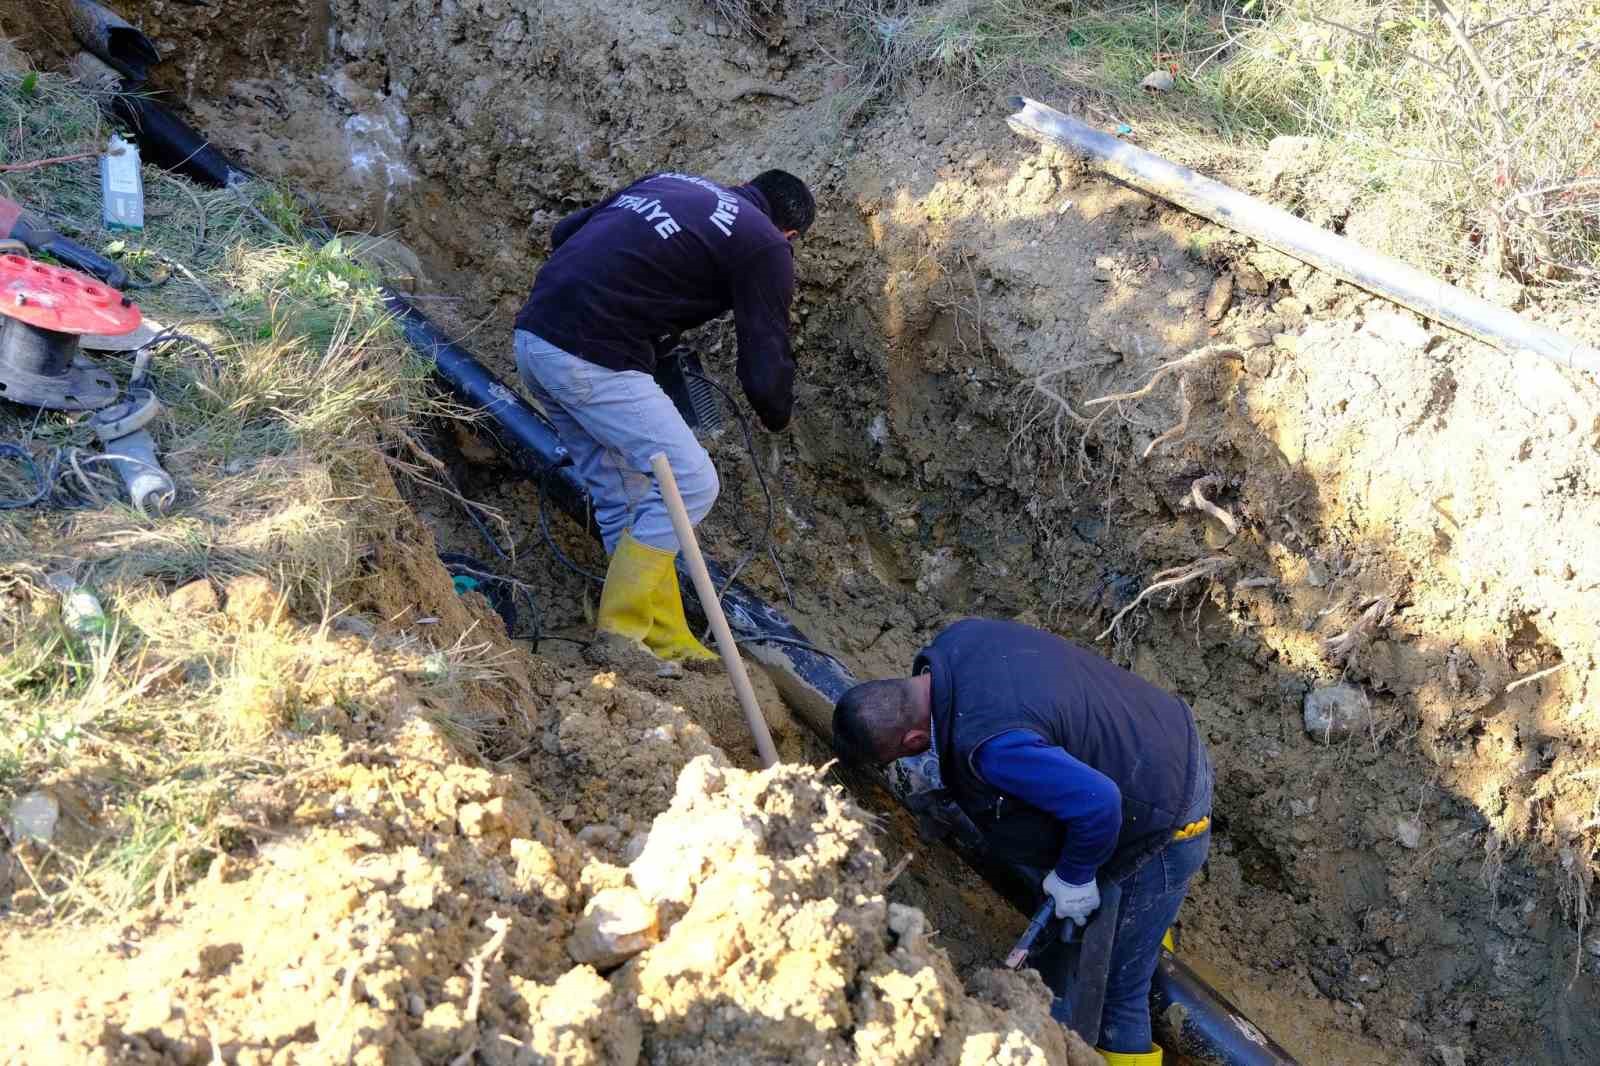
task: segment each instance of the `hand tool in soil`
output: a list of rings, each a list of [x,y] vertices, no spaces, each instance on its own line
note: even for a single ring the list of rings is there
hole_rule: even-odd
[[[49,255],[66,265],[93,276],[112,288],[121,288],[129,283],[129,275],[121,266],[54,231],[16,201],[0,197],[0,239],[20,240],[32,253]]]
[[[1035,943],[1054,917],[1054,899],[1046,898],[1033,915],[1026,930],[1018,939],[1004,960],[1004,967],[1011,970],[1019,969],[1026,960]]]
[[[1077,944],[1077,957],[1072,989],[1070,1027],[1093,1047],[1098,1042],[1114,939],[1120,910],[1121,886],[1116,881],[1101,885],[1101,905],[1081,931],[1074,923],[1066,922],[1063,939],[1073,937]]]
[[[743,710],[764,768],[773,765],[779,760],[765,719],[757,701],[737,645],[731,632],[716,589],[699,548],[695,533],[665,453],[657,452],[651,458],[651,464],[698,595],[715,637],[731,682]]]

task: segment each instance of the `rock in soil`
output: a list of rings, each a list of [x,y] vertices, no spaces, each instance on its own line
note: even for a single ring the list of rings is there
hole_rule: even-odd
[[[657,943],[660,938],[659,921],[656,907],[636,890],[629,888],[614,888],[601,891],[590,901],[567,944],[568,952],[577,963],[591,965],[602,972],[611,969]]]
[[[269,580],[258,575],[242,575],[231,580],[227,585],[225,614],[241,626],[262,625],[274,621],[282,604],[282,597]]]
[[[1341,684],[1315,689],[1305,697],[1303,708],[1304,727],[1308,735],[1319,743],[1332,743],[1366,731],[1373,719],[1371,703],[1364,691],[1355,685]]]
[[[1222,319],[1231,304],[1233,296],[1234,280],[1231,274],[1224,273],[1217,278],[1211,288],[1205,303],[1204,312],[1208,322],[1217,323]]]
[[[215,588],[208,579],[202,578],[182,585],[168,595],[168,605],[176,612],[191,615],[215,612],[220,608],[221,604]]]

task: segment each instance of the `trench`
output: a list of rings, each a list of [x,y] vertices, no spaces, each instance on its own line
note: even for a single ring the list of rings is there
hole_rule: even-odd
[[[797,333],[803,366],[796,428],[757,444],[775,501],[771,540],[783,569],[758,557],[740,578],[862,677],[896,674],[941,624],[968,613],[1020,617],[1088,642],[1149,574],[1219,547],[1216,532],[1180,506],[1198,457],[1137,471],[1131,456],[1172,420],[1132,411],[1127,431],[1085,443],[1100,476],[1084,480],[1044,434],[1019,432],[1029,373],[1052,344],[1082,357],[1076,374],[1089,388],[1107,383],[1117,366],[1204,342],[1204,323],[1174,311],[1168,297],[1209,286],[1230,262],[1185,255],[1194,220],[1008,141],[1000,112],[929,93],[892,106],[868,131],[801,135],[810,113],[691,89],[700,128],[640,92],[684,92],[682,63],[616,32],[634,67],[573,46],[530,44],[527,91],[538,98],[531,126],[486,69],[497,54],[476,10],[451,25],[469,58],[398,59],[398,31],[429,40],[439,29],[355,3],[280,6],[250,32],[196,31],[183,12],[159,15],[172,40],[196,44],[173,89],[200,125],[257,169],[305,187],[341,226],[389,228],[422,269],[412,295],[509,381],[509,319],[536,267],[542,226],[615,180],[670,164],[729,177],[757,158],[795,156],[823,176],[824,215],[801,251]],[[1321,750],[1303,737],[1297,715],[1308,672],[1264,622],[1323,594],[1314,569],[1334,556],[1305,551],[1303,579],[1279,594],[1194,587],[1144,613],[1102,650],[1193,702],[1219,769],[1216,847],[1180,921],[1186,959],[1304,1062],[1426,1061],[1438,1047],[1467,1048],[1471,1061],[1585,1062],[1592,1056],[1594,981],[1572,968],[1573,947],[1544,872],[1513,856],[1485,902],[1477,856],[1448,842],[1482,832],[1483,817],[1468,798],[1415,785],[1434,773],[1415,753],[1376,744]],[[450,431],[433,442],[463,492],[507,516],[516,577],[535,587],[548,657],[576,660],[594,598],[585,579],[555,563],[539,532],[541,490],[484,437]],[[880,799],[888,860],[915,855],[888,895],[924,909],[962,972],[995,964],[1021,930],[1021,916],[948,849],[921,843],[909,818]],[[1263,422],[1242,390],[1255,371],[1248,359],[1203,383],[1211,396],[1234,397],[1204,429],[1217,443],[1204,461],[1235,473],[1230,505],[1270,513],[1248,475],[1279,460],[1249,449]],[[735,560],[759,543],[766,504],[735,426],[710,443],[725,488],[704,532],[709,555]],[[347,139],[350,114],[382,114],[401,76],[413,81],[408,155],[380,180],[350,160],[394,144]],[[1437,819],[1439,849],[1418,854],[1375,845],[1367,824],[1392,815],[1399,795]],[[273,25],[331,25],[352,91],[321,66],[327,57],[292,58],[266,37]],[[412,501],[444,549],[487,557],[481,537],[450,500],[418,493]],[[784,759],[824,763],[827,749],[767,691],[764,703]],[[1315,493],[1281,508],[1311,541],[1357,551]],[[578,565],[602,570],[604,561],[578,524],[551,517],[553,541]],[[714,323],[692,339],[719,380],[731,381],[732,331]],[[703,722],[734,761],[755,765],[736,711]],[[1192,278],[1137,294],[1121,282],[1152,256]],[[454,113],[432,76],[474,71],[456,83],[477,111]],[[1529,621],[1524,664],[1544,665],[1551,639]],[[1270,301],[1311,291],[1316,279],[1270,279]],[[577,75],[612,78],[634,92],[560,86]],[[1272,489],[1291,502],[1315,474],[1294,470]],[[825,77],[802,54],[792,78],[804,89]],[[778,58],[753,54],[742,69],[773,74]],[[610,25],[584,7],[574,36]],[[1394,687],[1375,686],[1385,707],[1401,702]],[[744,55],[745,47],[712,37],[712,47]],[[869,801],[873,784],[841,775]],[[1041,274],[1063,291],[1030,291]],[[1031,214],[996,202],[1047,204]],[[648,683],[671,700],[675,681]],[[933,150],[949,137],[961,154]]]

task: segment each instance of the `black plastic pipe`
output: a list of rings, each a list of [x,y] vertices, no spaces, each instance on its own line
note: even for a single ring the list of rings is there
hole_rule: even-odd
[[[201,185],[223,189],[249,178],[248,172],[237,166],[204,137],[170,110],[149,97],[125,92],[111,94],[104,101],[105,108],[136,135],[144,159],[164,169],[181,175]]]
[[[414,348],[433,359],[440,379],[468,406],[484,413],[497,431],[497,441],[521,466],[540,477],[549,499],[595,535],[587,493],[559,436],[543,416],[397,292],[384,287],[382,296]],[[1152,1019],[1161,1045],[1200,1063],[1230,1066],[1298,1066],[1296,1060],[1264,1034],[1171,953],[1164,951],[1152,985]],[[842,662],[812,645],[784,614],[736,582],[722,599],[735,639],[764,667],[789,705],[824,739],[830,738],[832,706],[856,681]],[[1038,900],[1033,883],[1019,868],[962,852],[983,877],[1026,915]],[[200,135],[173,116],[172,121],[188,130],[174,145],[204,142]],[[726,570],[706,560],[718,587],[726,581]],[[226,176],[214,181],[194,179],[217,187],[228,184]]]
[[[1236,1006],[1201,979],[1198,974],[1169,951],[1163,950],[1151,987],[1151,1015],[1157,1040],[1165,1050],[1199,1066],[1293,1066],[1297,1060],[1244,1016]]]

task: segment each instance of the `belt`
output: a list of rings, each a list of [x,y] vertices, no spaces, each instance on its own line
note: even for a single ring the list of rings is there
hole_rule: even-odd
[[[1208,815],[1198,820],[1187,824],[1175,832],[1172,838],[1174,842],[1184,841],[1200,835],[1209,829],[1211,820]]]

